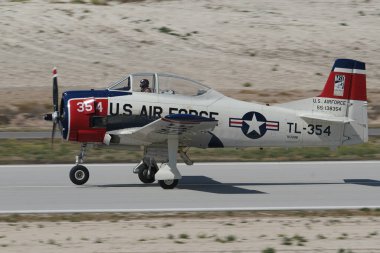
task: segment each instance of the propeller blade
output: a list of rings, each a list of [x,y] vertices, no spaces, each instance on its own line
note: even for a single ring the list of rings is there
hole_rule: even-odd
[[[52,146],[54,144],[54,140],[55,136],[56,128],[57,123],[55,122],[53,122],[52,135],[51,140]]]
[[[61,119],[59,119],[58,124],[58,128],[61,135],[62,138],[63,136],[63,127]]]
[[[53,108],[54,110],[52,114],[45,114],[44,119],[48,121],[53,121],[51,140],[52,145],[54,144],[54,140],[57,127],[57,124],[61,135],[62,136],[63,134],[62,132],[63,130],[62,124],[61,119],[62,121],[59,111],[59,106],[58,95],[59,93],[58,88],[57,71],[56,67],[54,67],[52,72],[53,76]]]
[[[57,74],[57,70],[55,66],[53,69],[53,101],[54,111],[57,112],[58,112],[59,108],[58,97],[58,85]]]

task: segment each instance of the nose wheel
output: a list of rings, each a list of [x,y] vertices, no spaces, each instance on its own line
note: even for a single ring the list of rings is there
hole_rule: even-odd
[[[73,167],[70,172],[70,179],[72,182],[73,183],[77,185],[82,185],[86,183],[88,181],[89,177],[89,172],[87,168],[85,166],[81,165],[77,165]]]

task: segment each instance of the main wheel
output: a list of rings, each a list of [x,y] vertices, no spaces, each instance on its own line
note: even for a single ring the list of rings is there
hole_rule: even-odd
[[[171,180],[160,180],[158,181],[160,186],[164,189],[171,189],[175,188],[178,184],[179,180],[178,179],[175,179]]]
[[[86,183],[88,181],[89,177],[89,172],[87,168],[85,166],[81,165],[77,165],[73,167],[70,172],[70,179],[72,182],[73,183],[77,185],[82,185]]]
[[[155,182],[155,175],[157,171],[158,170],[154,167],[151,168],[151,172],[149,176],[148,173],[148,166],[145,165],[144,167],[139,170],[138,176],[142,183],[149,184]]]

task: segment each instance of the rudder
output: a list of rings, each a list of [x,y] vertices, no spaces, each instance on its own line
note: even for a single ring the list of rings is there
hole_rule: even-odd
[[[367,105],[366,74],[365,65],[366,63],[350,59],[337,59],[334,64],[330,74],[323,90],[319,97],[324,98],[329,98],[339,100],[347,100],[346,110],[343,110],[340,115],[334,114],[337,116],[342,116],[349,119],[350,123],[345,124],[343,135],[343,144],[354,144],[368,141],[368,128]]]

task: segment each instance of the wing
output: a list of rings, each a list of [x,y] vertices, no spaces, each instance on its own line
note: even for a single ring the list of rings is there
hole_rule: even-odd
[[[189,114],[172,114],[139,128],[129,128],[107,132],[105,139],[105,143],[108,144],[112,139],[121,138],[123,143],[129,143],[132,145],[149,145],[153,143],[158,143],[166,141],[170,135],[174,135],[178,136],[180,142],[187,139],[190,139],[194,136],[214,129],[218,122],[217,120]]]

